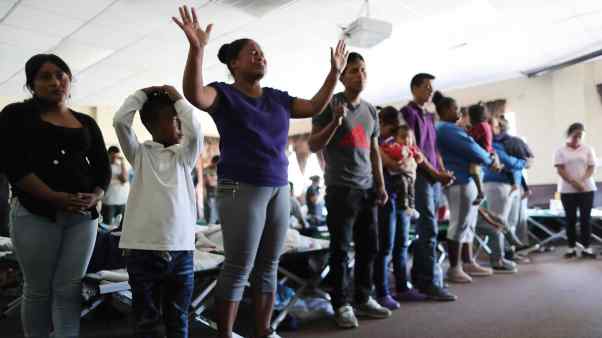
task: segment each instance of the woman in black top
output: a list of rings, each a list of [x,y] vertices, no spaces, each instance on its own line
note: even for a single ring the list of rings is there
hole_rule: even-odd
[[[52,321],[55,337],[79,337],[79,324],[81,281],[93,250],[98,214],[95,206],[102,197],[110,179],[110,168],[101,131],[94,120],[89,116],[69,110],[66,102],[69,96],[72,74],[66,63],[54,54],[38,54],[29,59],[25,65],[26,83],[33,97],[25,102],[11,104],[5,107],[0,114],[0,149],[5,156],[0,166],[0,171],[6,174],[16,196],[11,209],[11,235],[24,278],[22,313],[22,321],[25,337],[48,337]]]

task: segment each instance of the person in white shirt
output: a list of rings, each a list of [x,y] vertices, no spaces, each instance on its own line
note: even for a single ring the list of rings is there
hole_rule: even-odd
[[[585,134],[585,129],[582,123],[573,123],[568,129],[566,143],[557,150],[554,157],[554,164],[560,177],[558,189],[561,195],[561,200],[564,207],[567,224],[567,233],[569,248],[564,257],[572,258],[577,256],[576,246],[577,240],[576,224],[577,220],[577,209],[579,209],[579,218],[581,230],[581,242],[583,246],[582,257],[595,259],[596,255],[590,247],[591,239],[591,210],[593,206],[594,193],[597,189],[593,177],[597,161],[594,149],[582,142]]]
[[[188,311],[193,290],[193,254],[195,243],[194,227],[197,217],[195,191],[191,173],[202,149],[203,139],[199,118],[193,107],[171,86],[145,88],[128,97],[115,115],[113,125],[126,158],[132,165],[136,173],[127,204],[119,248],[126,249],[126,265],[133,296],[134,332],[136,337],[150,337],[155,334],[163,317],[167,337],[188,337]],[[132,128],[133,119],[138,109],[143,124],[153,137],[153,141],[139,142]]]
[[[130,187],[128,179],[128,171],[120,150],[117,146],[110,146],[107,152],[110,160],[112,173],[111,180],[103,199],[101,212],[102,218],[102,223],[112,225],[119,222],[116,218],[124,213]]]

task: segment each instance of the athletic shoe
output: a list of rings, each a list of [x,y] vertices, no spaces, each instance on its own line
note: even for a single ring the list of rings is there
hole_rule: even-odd
[[[276,332],[272,330],[270,333],[262,337],[263,338],[282,338],[281,336],[276,333]]]
[[[446,280],[450,282],[451,283],[458,283],[462,284],[466,283],[470,283],[472,282],[472,278],[465,272],[463,270],[460,266],[456,267],[450,267],[447,272],[446,276]]]
[[[420,292],[426,295],[429,300],[443,302],[457,301],[457,296],[450,293],[447,289],[436,286],[432,286],[424,289],[420,289]]]
[[[597,257],[596,252],[595,254],[591,248],[585,248],[587,249],[583,249],[583,250],[581,253],[581,258],[588,259],[596,259]]]
[[[476,262],[472,262],[472,263],[465,264],[463,265],[463,269],[465,273],[472,277],[485,277],[493,275],[493,272],[491,268],[486,268],[481,266],[477,263]]]
[[[503,259],[503,260],[496,262],[492,262],[492,268],[495,274],[513,274],[517,273],[518,269],[517,268],[516,263],[513,262],[508,260]]]
[[[421,293],[417,290],[413,288],[400,292],[397,292],[395,296],[393,297],[399,302],[418,302],[425,301],[429,298],[427,296]]]
[[[386,295],[388,296],[381,297],[377,299],[378,303],[385,308],[386,308],[392,311],[396,310],[400,308],[400,304],[392,297],[390,295]]]
[[[377,319],[382,319],[387,318],[391,316],[391,311],[388,309],[380,305],[377,301],[370,297],[366,303],[356,305],[355,309],[358,315],[358,316]]]
[[[571,258],[575,258],[577,256],[577,252],[576,249],[572,248],[571,248],[564,254],[564,258],[571,259]]]
[[[353,308],[349,305],[344,305],[338,309],[335,315],[335,321],[338,327],[347,329],[356,328],[360,325],[359,324],[354,312]]]

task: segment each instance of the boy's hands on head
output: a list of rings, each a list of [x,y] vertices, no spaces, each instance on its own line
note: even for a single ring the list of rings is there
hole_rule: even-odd
[[[168,85],[163,85],[165,86],[160,87],[163,92],[165,92],[174,103],[181,99],[182,99],[182,95],[172,86]]]
[[[152,86],[150,87],[143,88],[141,89],[147,96],[147,97],[151,95],[152,93],[156,92],[161,91],[163,87],[161,86]]]
[[[161,86],[154,86],[148,87],[141,89],[148,97],[154,93],[163,93],[167,95],[174,103],[183,98],[182,96],[173,86],[169,85],[165,85]]]

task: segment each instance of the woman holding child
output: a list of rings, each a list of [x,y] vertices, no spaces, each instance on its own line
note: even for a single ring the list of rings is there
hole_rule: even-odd
[[[473,138],[469,136],[466,130],[456,124],[459,118],[457,105],[454,99],[443,96],[440,92],[436,92],[432,98],[441,121],[437,131],[437,144],[446,167],[453,172],[456,178],[452,185],[445,189],[450,211],[450,225],[447,233],[450,267],[447,273],[447,278],[450,282],[463,283],[470,283],[473,276],[488,276],[493,274],[492,270],[478,265],[473,256],[472,243],[474,238],[479,206],[473,203],[478,194],[476,183],[471,175],[471,166],[475,164],[489,167],[494,170],[499,170],[498,165],[486,150],[481,147]]]

